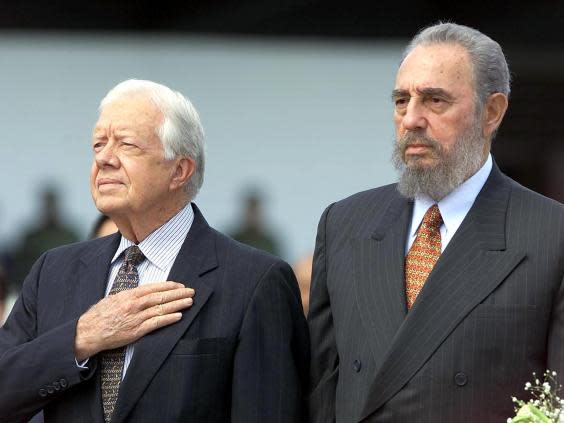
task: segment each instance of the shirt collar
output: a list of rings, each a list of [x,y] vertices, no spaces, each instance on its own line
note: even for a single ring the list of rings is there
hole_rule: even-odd
[[[493,164],[491,153],[482,167],[473,175],[445,197],[437,203],[445,226],[448,233],[454,233],[458,228],[467,214],[485,183],[491,171]],[[414,205],[411,230],[410,235],[415,236],[425,213],[436,202],[428,196],[423,195],[416,197]]]
[[[194,213],[190,202],[167,222],[150,234],[142,241],[138,245],[141,251],[150,262],[161,270],[168,269],[178,254],[194,220]],[[136,244],[122,236],[118,247],[112,260],[112,264],[116,261],[123,251]]]

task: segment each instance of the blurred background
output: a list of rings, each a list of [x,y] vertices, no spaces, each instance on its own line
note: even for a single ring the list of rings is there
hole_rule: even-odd
[[[285,258],[307,279],[309,255],[313,249],[318,218],[327,205],[350,194],[394,181],[397,175],[389,161],[393,139],[391,92],[403,47],[419,28],[442,19],[473,26],[500,42],[508,58],[514,79],[509,110],[494,145],[494,155],[502,170],[526,186],[562,202],[564,198],[564,128],[561,115],[564,109],[564,2],[540,0],[520,8],[517,2],[458,2],[430,0],[394,2],[315,0],[278,1],[268,0],[158,2],[74,1],[40,2],[23,0],[3,2],[0,12],[0,108],[1,184],[0,209],[0,324],[2,320],[2,296],[13,299],[37,254],[55,245],[88,238],[98,215],[89,195],[88,180],[91,159],[90,138],[100,100],[111,87],[127,78],[149,79],[166,84],[188,96],[199,110],[206,133],[207,165],[204,185],[196,201],[214,227]]]

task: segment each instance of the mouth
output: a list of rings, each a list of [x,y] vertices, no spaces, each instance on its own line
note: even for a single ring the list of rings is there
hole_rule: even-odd
[[[96,181],[96,182],[98,189],[108,189],[123,185],[124,184],[120,181],[115,179],[109,178],[101,178]]]
[[[432,149],[432,147],[426,144],[411,144],[405,147],[405,154],[408,155],[418,155],[425,154],[428,150]]]

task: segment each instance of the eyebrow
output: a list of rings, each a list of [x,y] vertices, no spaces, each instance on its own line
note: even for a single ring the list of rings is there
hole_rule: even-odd
[[[452,95],[447,91],[441,88],[434,88],[430,87],[428,88],[424,88],[415,90],[417,91],[419,95],[424,96],[430,97],[431,96],[437,96],[442,97],[449,100],[453,100],[454,99]]]
[[[93,130],[94,137],[95,136],[101,135],[106,137],[108,133],[113,133],[115,137],[116,136],[119,137],[123,137],[131,135],[135,133],[133,129],[129,128],[124,128],[118,127],[114,129],[110,128],[108,131],[107,128],[103,126],[96,126]]]
[[[449,92],[441,88],[427,87],[429,88],[419,88],[415,90],[421,96],[429,97],[434,96],[438,96],[452,101],[454,98]],[[402,97],[409,97],[410,95],[409,91],[404,89],[394,89],[391,96],[392,100]]]
[[[396,99],[400,97],[404,97],[409,96],[409,92],[407,90],[401,89],[395,89],[392,91],[391,98],[392,100]]]

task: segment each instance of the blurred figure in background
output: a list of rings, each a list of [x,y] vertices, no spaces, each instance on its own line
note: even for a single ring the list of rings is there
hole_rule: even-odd
[[[30,268],[43,252],[61,245],[72,243],[78,241],[78,235],[62,221],[59,206],[59,198],[56,190],[52,187],[47,187],[41,194],[41,201],[39,223],[26,230],[23,234],[21,244],[15,251],[12,257],[12,266],[9,270],[9,280],[12,285],[12,290],[17,293],[20,292],[22,283]]]
[[[294,264],[293,269],[297,279],[299,285],[304,313],[307,315],[309,308],[309,300],[312,269],[313,255],[310,253],[301,258]]]
[[[5,273],[3,268],[0,264],[0,327],[3,324],[5,315],[6,308],[7,290],[7,283]]]
[[[89,239],[93,239],[110,235],[118,231],[118,229],[114,222],[106,215],[100,214],[94,224]]]
[[[244,197],[243,210],[243,214],[241,222],[237,228],[230,233],[231,237],[238,241],[278,256],[281,255],[280,243],[277,239],[266,227],[264,223],[263,210],[263,197],[258,190],[250,190]]]

